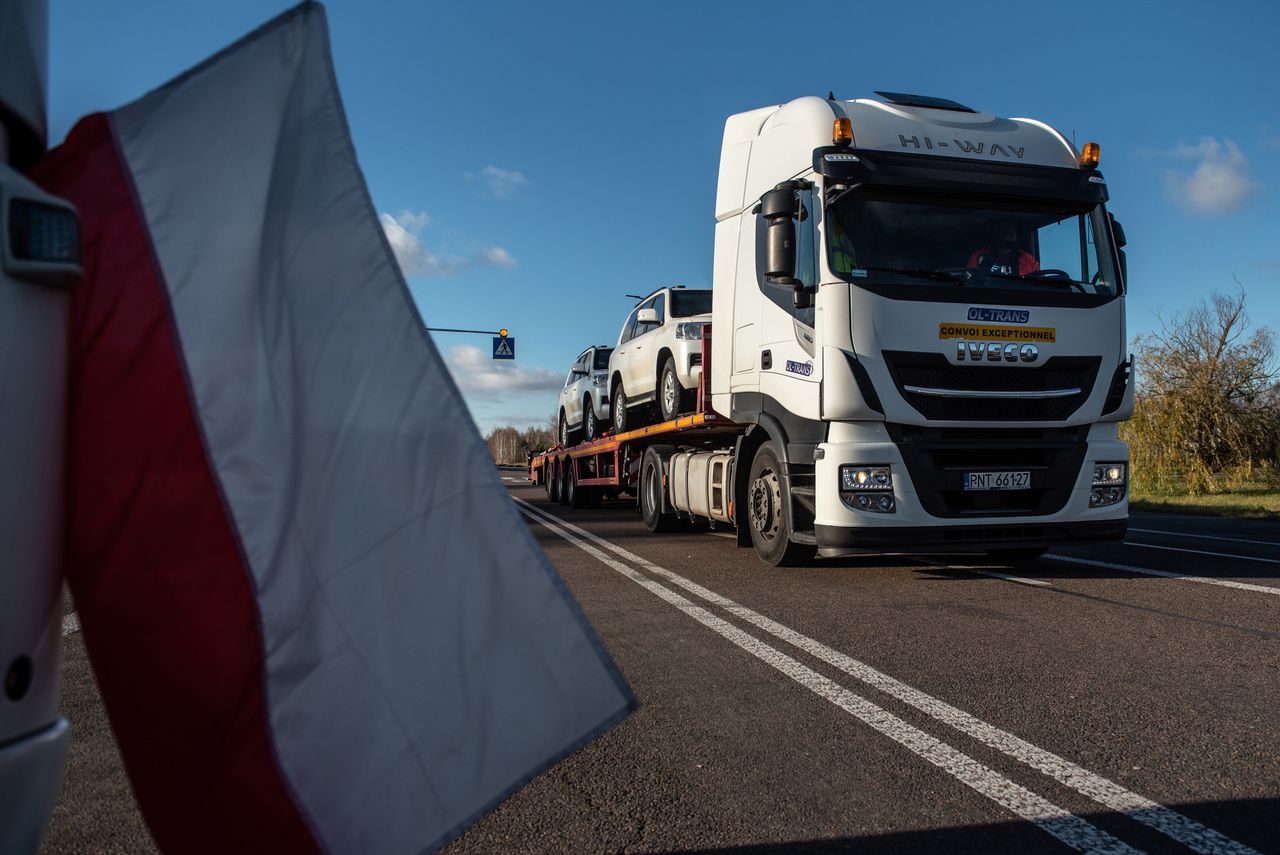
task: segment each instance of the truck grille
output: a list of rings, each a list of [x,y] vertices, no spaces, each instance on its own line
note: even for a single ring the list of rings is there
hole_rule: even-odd
[[[1064,507],[1077,480],[1086,453],[1088,426],[1073,428],[1024,429],[956,429],[890,424],[887,429],[901,454],[923,509],[935,517],[952,518],[971,516],[1035,516],[1055,513]],[[973,492],[962,489],[965,471],[996,471],[1027,470],[1031,473],[1030,490]]]
[[[894,351],[883,351],[890,374],[902,397],[928,420],[1008,420],[1057,421],[1067,419],[1087,400],[1094,386],[1101,361],[1100,357],[1052,357],[1042,366],[1029,367],[999,364],[952,365],[942,354]],[[1023,399],[999,397],[999,393],[1059,391],[1078,388],[1077,393],[1060,397]],[[906,387],[962,392],[995,393],[993,397],[942,397],[910,391]]]

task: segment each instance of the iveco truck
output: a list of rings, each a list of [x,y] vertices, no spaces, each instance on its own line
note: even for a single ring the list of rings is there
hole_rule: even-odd
[[[651,529],[711,520],[736,525],[739,541],[776,566],[860,550],[984,552],[1004,561],[1032,558],[1055,544],[1120,539],[1127,525],[1128,451],[1116,427],[1133,412],[1132,362],[1126,351],[1124,234],[1106,208],[1108,196],[1097,143],[1077,148],[1049,125],[1032,119],[1002,118],[939,98],[878,91],[879,99],[804,98],[731,116],[725,124],[715,208],[712,324],[707,330],[699,411],[686,418],[548,454],[538,460],[534,475],[561,499],[595,498],[591,490],[632,490]]]

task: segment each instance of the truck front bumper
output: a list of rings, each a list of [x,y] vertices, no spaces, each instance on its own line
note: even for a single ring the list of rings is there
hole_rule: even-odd
[[[1045,442],[992,440],[988,443],[965,439],[951,444],[944,433],[928,442],[895,442],[884,425],[832,423],[832,441],[821,443],[815,464],[817,507],[815,534],[820,550],[866,549],[947,552],[979,552],[991,549],[1035,548],[1084,542],[1120,540],[1127,532],[1128,495],[1112,505],[1090,507],[1093,463],[1128,461],[1128,446],[1116,438],[1113,424],[1078,429],[1078,437],[1061,430],[1047,431]],[[887,513],[854,508],[840,492],[840,466],[886,466],[892,471],[894,510]],[[960,490],[964,471],[1032,470],[1032,490],[982,495]]]
[[[67,720],[60,718],[42,730],[0,746],[0,852],[35,852],[42,832],[53,808],[61,783],[70,730]]]

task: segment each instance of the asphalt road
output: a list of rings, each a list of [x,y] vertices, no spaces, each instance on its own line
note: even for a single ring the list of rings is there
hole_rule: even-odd
[[[765,566],[721,531],[651,536],[627,502],[579,512],[547,503],[543,492],[518,479],[508,483],[533,530],[639,697],[641,707],[614,730],[535,779],[451,844],[447,853],[542,852],[1110,851],[1280,852],[1280,524],[1138,513],[1123,546],[1065,549],[1014,569],[961,560],[879,555],[817,562],[809,568],[780,570]],[[75,728],[67,776],[43,852],[141,852],[152,847],[129,793],[77,634],[64,637],[64,707]]]

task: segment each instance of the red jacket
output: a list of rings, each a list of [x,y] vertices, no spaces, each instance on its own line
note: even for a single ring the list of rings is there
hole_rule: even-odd
[[[981,257],[985,255],[990,258],[989,264],[1013,267],[1013,252],[996,252],[988,246],[975,251],[970,258],[967,267],[976,268]],[[1038,260],[1030,254],[1021,250],[1016,251],[1018,266],[1017,275],[1023,276],[1041,269]]]

